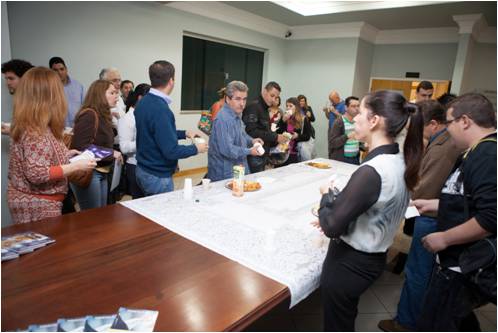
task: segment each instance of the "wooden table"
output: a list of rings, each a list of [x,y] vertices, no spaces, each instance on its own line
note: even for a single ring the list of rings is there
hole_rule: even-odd
[[[2,264],[2,331],[24,329],[29,325],[53,322],[60,318],[68,318],[92,315],[116,313],[120,306],[133,308],[157,310],[159,314],[154,331],[209,331],[242,330],[282,301],[288,302],[290,294],[287,287],[182,237],[162,227],[119,204],[50,219],[46,221],[2,228],[2,236],[25,231],[35,231],[54,238],[56,243]]]

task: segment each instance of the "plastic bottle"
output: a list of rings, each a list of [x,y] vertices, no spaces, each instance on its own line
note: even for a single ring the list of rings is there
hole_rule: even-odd
[[[232,195],[239,197],[243,196],[244,194],[244,180],[245,170],[243,165],[237,165],[233,167],[233,172],[232,191]]]

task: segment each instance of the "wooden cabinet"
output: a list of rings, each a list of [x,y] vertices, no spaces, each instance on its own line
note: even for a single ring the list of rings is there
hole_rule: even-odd
[[[409,79],[403,79],[371,78],[370,91],[372,92],[380,90],[393,90],[403,94],[406,99],[410,100],[414,100],[416,95],[416,88],[422,80],[418,79],[417,80]],[[430,80],[434,87],[434,93],[432,98],[436,99],[445,93],[449,92],[451,81],[445,80]]]

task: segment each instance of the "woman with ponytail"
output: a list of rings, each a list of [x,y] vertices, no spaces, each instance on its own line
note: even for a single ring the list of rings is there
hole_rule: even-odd
[[[423,118],[417,106],[407,102],[403,96],[393,91],[378,91],[363,98],[360,107],[360,113],[354,118],[356,135],[359,140],[367,143],[371,150],[360,167],[354,172],[345,188],[338,195],[328,188],[322,190],[323,195],[319,211],[319,222],[314,223],[331,239],[321,275],[322,298],[324,306],[324,331],[354,331],[354,326],[359,298],[383,272],[386,261],[386,253],[392,242],[409,203],[409,191],[413,190],[418,180],[418,172],[423,152]],[[395,140],[404,127],[408,127],[402,154]]]

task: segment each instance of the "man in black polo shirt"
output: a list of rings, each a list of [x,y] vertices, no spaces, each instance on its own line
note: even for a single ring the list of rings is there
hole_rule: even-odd
[[[278,83],[271,81],[264,87],[260,96],[255,100],[248,104],[244,110],[242,119],[246,127],[245,129],[247,134],[254,138],[261,138],[264,143],[265,154],[262,156],[248,156],[248,163],[251,173],[254,173],[264,171],[270,148],[276,146],[277,144],[286,142],[288,140],[281,134],[277,134],[271,131],[270,119],[268,110],[270,106],[275,104],[276,100],[280,96],[281,89]]]
[[[471,93],[460,96],[449,104],[446,122],[448,131],[458,147],[467,150],[457,161],[441,192],[439,200],[415,200],[414,203],[422,214],[428,211],[438,211],[438,231],[423,238],[422,243],[426,249],[436,254],[436,263],[426,294],[422,312],[418,324],[418,329],[422,331],[480,331],[478,320],[472,310],[490,301],[488,297],[478,290],[466,275],[462,274],[459,260],[460,254],[478,241],[485,238],[496,238],[496,226],[497,222],[496,207],[496,114],[490,101],[480,94]]]

